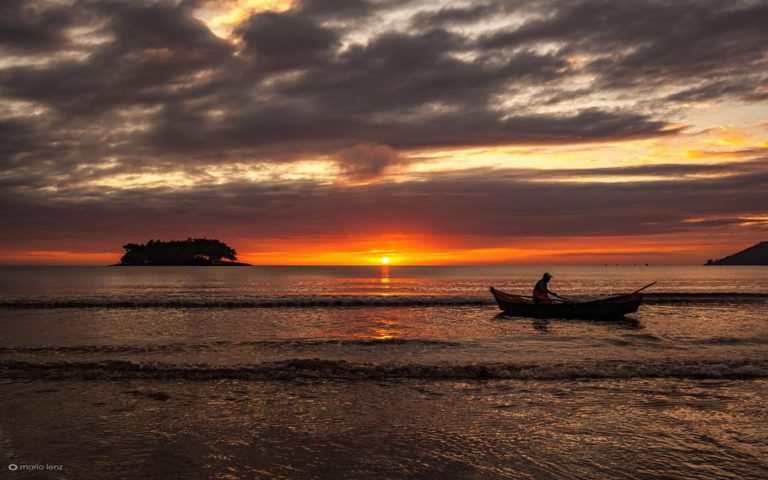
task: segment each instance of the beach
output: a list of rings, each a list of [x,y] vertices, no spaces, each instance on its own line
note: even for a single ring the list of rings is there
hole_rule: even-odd
[[[598,266],[399,267],[1,267],[0,275],[0,437],[9,478],[735,478],[768,477],[768,321],[768,276],[764,267]],[[630,291],[657,280],[638,312],[619,321],[539,320],[501,316],[487,289],[492,286],[526,295],[544,268],[553,272],[552,289],[576,299]]]

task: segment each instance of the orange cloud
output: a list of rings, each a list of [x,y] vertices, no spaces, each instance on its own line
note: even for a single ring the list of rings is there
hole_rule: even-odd
[[[91,264],[104,265],[116,263],[119,260],[121,253],[109,252],[81,252],[59,251],[19,251],[15,252],[8,252],[0,254],[0,264],[46,265],[50,265]]]

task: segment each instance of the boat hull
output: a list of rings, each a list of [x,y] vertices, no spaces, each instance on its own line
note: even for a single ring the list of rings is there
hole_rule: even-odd
[[[637,312],[644,296],[639,293],[610,297],[593,301],[566,303],[536,304],[522,297],[506,293],[491,287],[491,292],[494,296],[500,309],[506,314],[512,316],[539,318],[564,318],[595,319],[620,318],[628,314]]]

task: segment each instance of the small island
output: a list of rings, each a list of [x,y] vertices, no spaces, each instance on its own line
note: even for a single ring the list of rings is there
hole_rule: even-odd
[[[123,246],[125,253],[116,266],[250,266],[246,263],[237,262],[237,254],[235,250],[219,240],[202,238],[195,239],[189,238],[187,240],[173,241],[150,240],[145,244],[136,244],[130,243]]]
[[[753,246],[721,259],[715,260],[709,259],[705,265],[712,266],[768,266],[768,241],[763,241]]]

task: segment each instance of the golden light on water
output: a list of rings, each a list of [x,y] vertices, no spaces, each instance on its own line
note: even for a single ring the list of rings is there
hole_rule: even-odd
[[[390,269],[388,265],[384,265],[381,267],[380,278],[380,287],[385,291],[390,289],[391,285],[390,273]]]

